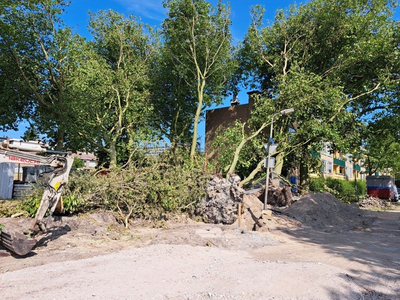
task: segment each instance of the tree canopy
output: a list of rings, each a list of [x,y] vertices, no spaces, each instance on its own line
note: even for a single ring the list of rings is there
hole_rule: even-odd
[[[87,43],[79,54],[82,64],[71,73],[71,87],[74,93],[74,103],[73,112],[78,121],[75,125],[74,130],[76,137],[86,142],[89,147],[103,153],[108,157],[112,167],[116,166],[118,162],[128,162],[134,145],[145,139],[152,133],[147,125],[148,119],[152,118],[152,107],[149,96],[150,76],[151,61],[157,50],[157,41],[152,30],[132,16],[127,18],[113,11],[101,11],[90,15],[90,27],[94,40]]]
[[[197,145],[199,118],[205,107],[220,103],[225,95],[228,81],[233,72],[234,64],[232,57],[232,39],[229,28],[230,23],[229,8],[219,2],[215,8],[205,0],[165,0],[164,5],[168,10],[168,16],[164,21],[162,27],[162,34],[164,41],[163,61],[168,69],[167,74],[159,73],[164,76],[159,84],[167,103],[173,100],[173,106],[167,104],[166,108],[170,109],[168,115],[163,115],[162,118],[166,117],[173,124],[180,120],[190,120],[190,124],[182,124],[178,137],[184,135],[184,131],[193,126],[190,156],[193,159]],[[173,128],[176,132],[177,128],[175,124]]]
[[[64,25],[60,17],[67,4],[65,0],[27,1],[12,0],[1,4],[0,23],[1,32],[0,45],[0,80],[1,86],[0,97],[2,101],[0,126],[4,129],[15,129],[19,120],[24,119],[30,120],[38,127],[40,132],[51,138],[58,149],[63,149],[67,127],[65,120],[71,121],[74,115],[68,115],[68,109],[70,100],[66,83],[66,72],[72,63],[69,59],[70,51],[70,45],[74,43],[78,36],[73,36],[69,28]]]
[[[35,134],[44,135],[59,149],[94,151],[113,167],[131,162],[137,146],[142,146],[154,136],[168,139],[174,144],[190,145],[190,157],[193,162],[198,142],[198,124],[207,106],[220,104],[228,94],[235,94],[240,85],[249,90],[257,90],[250,120],[227,131],[217,143],[230,153],[221,155],[223,170],[247,176],[255,169],[260,169],[264,153],[263,144],[267,141],[268,128],[274,115],[274,140],[279,142],[276,170],[281,173],[284,161],[299,164],[305,171],[311,163],[311,150],[318,150],[323,141],[330,141],[335,149],[353,152],[362,145],[371,159],[382,150],[371,136],[389,134],[389,138],[379,144],[397,153],[400,121],[399,106],[400,35],[399,22],[392,19],[397,0],[333,1],[314,0],[302,5],[292,5],[286,10],[279,10],[272,25],[264,25],[264,8],[256,5],[251,12],[253,21],[237,49],[232,44],[230,7],[220,1],[214,6],[205,0],[163,0],[168,15],[158,29],[151,28],[135,16],[125,16],[113,11],[101,11],[90,14],[90,40],[74,33],[61,21],[68,2],[63,0],[11,0],[0,4],[0,98],[3,104],[0,108],[0,126],[2,130],[15,129],[21,120],[28,120]],[[295,108],[291,116],[282,116],[276,113],[288,108]],[[380,159],[381,165],[395,164],[391,159]]]
[[[267,119],[275,113],[287,108],[295,108],[292,126],[295,134],[289,134],[287,118],[278,118],[276,125],[275,136],[280,145],[278,160],[283,160],[288,153],[297,153],[296,159],[305,165],[309,164],[310,150],[319,148],[322,141],[329,141],[342,151],[347,151],[360,145],[359,126],[366,112],[375,112],[383,105],[399,102],[394,97],[398,83],[398,67],[399,45],[398,24],[392,20],[393,11],[397,1],[320,1],[316,0],[301,6],[292,5],[288,10],[277,11],[275,22],[270,26],[262,26],[263,9],[260,5],[253,9],[253,24],[248,30],[239,53],[240,69],[240,78],[245,78],[247,86],[259,89],[262,93],[254,106],[252,120],[255,131]],[[260,136],[265,142],[268,138]]]

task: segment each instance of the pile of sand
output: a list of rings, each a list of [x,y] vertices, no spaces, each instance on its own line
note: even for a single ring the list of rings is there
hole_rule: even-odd
[[[335,231],[359,229],[365,228],[368,224],[372,223],[372,219],[366,216],[362,210],[355,204],[346,204],[341,202],[330,193],[310,193],[301,198],[289,207],[285,209],[285,213],[286,213],[302,223],[304,225],[312,227],[312,228],[327,231]]]
[[[340,202],[336,197],[329,193],[310,193],[300,198],[290,206],[284,208],[272,207],[273,212],[273,216],[266,221],[262,218],[263,204],[255,195],[245,195],[243,202],[241,221],[242,225],[250,230],[269,230],[278,227],[284,226],[290,228],[306,226],[327,232],[336,232],[352,230],[366,230],[374,220],[366,212],[362,210],[355,204],[348,204]]]

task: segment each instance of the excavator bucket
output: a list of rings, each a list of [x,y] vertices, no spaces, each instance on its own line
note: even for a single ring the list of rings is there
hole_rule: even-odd
[[[20,256],[24,256],[26,255],[33,249],[37,242],[36,240],[20,233],[14,232],[16,233],[12,233],[9,231],[1,228],[0,233],[0,244],[12,252]]]

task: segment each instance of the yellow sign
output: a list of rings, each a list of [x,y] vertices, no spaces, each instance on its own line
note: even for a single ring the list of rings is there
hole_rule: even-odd
[[[57,190],[58,190],[58,189],[60,186],[60,182],[56,182],[54,186],[54,189]]]

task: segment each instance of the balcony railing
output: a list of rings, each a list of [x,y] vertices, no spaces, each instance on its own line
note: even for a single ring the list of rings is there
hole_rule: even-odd
[[[345,161],[340,159],[334,158],[333,161],[334,164],[337,165],[344,167],[345,167]]]

